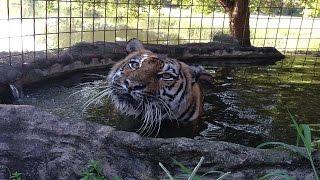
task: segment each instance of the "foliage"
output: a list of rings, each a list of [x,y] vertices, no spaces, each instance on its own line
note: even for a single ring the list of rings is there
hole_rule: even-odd
[[[115,12],[119,7],[123,5],[127,9],[130,16],[138,17],[140,14],[149,10],[149,8],[152,10],[157,11],[161,8],[166,7],[174,8],[178,7],[184,9],[189,9],[191,6],[194,11],[200,13],[209,14],[213,12],[224,12],[223,7],[219,4],[218,0],[119,0],[115,1],[105,0],[76,0],[71,3],[73,7],[78,8],[82,8],[86,10],[91,10],[93,14],[96,9],[101,9],[105,10],[109,14]],[[312,17],[320,17],[320,2],[317,0],[305,0],[301,1],[295,0],[250,0],[250,9],[251,13],[257,14],[284,15],[295,16],[299,16],[304,15]],[[70,3],[65,1],[59,0],[53,0],[46,3],[39,1],[35,1],[37,6],[47,7],[49,13],[58,10],[58,4],[68,4]],[[28,6],[31,10],[33,6],[33,0],[23,0],[24,6]],[[12,0],[13,3],[19,3],[21,0]],[[31,13],[31,11],[26,11],[26,13]]]
[[[229,172],[225,173],[218,171],[210,171],[201,175],[197,175],[196,173],[197,173],[200,167],[204,160],[204,156],[203,158],[202,156],[196,167],[192,170],[188,168],[181,163],[173,159],[173,163],[179,167],[182,173],[174,177],[171,174],[164,166],[160,161],[159,164],[159,165],[164,171],[169,178],[170,180],[181,179],[196,180],[200,180],[206,176],[210,174],[223,174],[216,180],[221,180],[228,176],[231,173]]]
[[[14,171],[14,173],[10,175],[10,180],[22,180],[22,173],[16,171],[15,173]]]
[[[84,171],[83,176],[81,179],[82,180],[106,180],[107,178],[103,175],[102,170],[101,164],[97,161],[91,160],[87,169]]]
[[[299,16],[301,16],[303,9],[302,3],[300,1],[288,0],[274,0],[276,1],[270,0],[265,1],[261,0],[253,0],[251,1],[250,2],[250,9],[252,13],[257,13],[255,14],[261,13],[259,14],[279,15]]]
[[[8,167],[3,165],[0,165],[0,171],[2,169],[6,170],[9,174],[9,176],[10,180],[22,180],[22,176],[23,174],[19,172],[15,171],[13,174]]]
[[[305,13],[303,13],[307,16],[314,17],[320,17],[320,1],[318,0],[303,0],[304,5],[305,9]]]
[[[288,111],[288,112],[293,123],[294,128],[296,129],[297,135],[297,142],[296,146],[289,145],[281,142],[268,142],[260,144],[257,148],[259,148],[270,145],[274,145],[278,146],[283,147],[292,151],[304,157],[309,160],[310,163],[314,172],[316,179],[317,180],[319,180],[319,178],[317,170],[315,166],[314,161],[312,155],[313,150],[312,141],[311,130],[309,125],[305,124],[298,124],[294,116]],[[305,151],[298,148],[300,140],[301,140],[306,150],[306,153]],[[274,175],[278,175],[280,174],[276,174]]]

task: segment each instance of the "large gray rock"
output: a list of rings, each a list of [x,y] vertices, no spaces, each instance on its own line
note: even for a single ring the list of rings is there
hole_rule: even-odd
[[[18,83],[17,83],[21,77],[22,75],[22,73],[20,71],[13,67],[9,65],[5,64],[0,64],[0,104],[4,103],[5,104],[11,104],[15,102],[16,98],[18,98],[20,94],[19,93],[20,87]],[[16,88],[14,89],[15,91],[12,90],[12,87]]]
[[[16,81],[20,78],[21,78],[22,73],[15,68],[9,65],[5,64],[0,64],[0,84],[8,84]]]
[[[173,166],[171,157],[188,166],[194,167],[203,155],[205,160],[200,170],[205,171],[213,170],[228,171],[232,172],[228,179],[253,179],[275,170],[282,170],[299,179],[313,179],[313,174],[307,160],[284,150],[265,150],[252,148],[226,142],[197,140],[182,138],[163,139],[142,137],[135,133],[118,131],[111,127],[82,121],[63,120],[31,106],[0,105],[0,165],[5,165],[13,171],[21,171],[26,179],[79,179],[84,169],[90,160],[97,160],[101,162],[104,174],[109,178],[118,177],[125,179],[142,179],[159,178],[165,175],[158,165],[160,161],[173,173],[177,173],[177,167]],[[0,170],[0,178],[8,178],[7,173]],[[314,156],[319,157],[319,153],[315,152]],[[315,164],[319,167],[319,158]]]

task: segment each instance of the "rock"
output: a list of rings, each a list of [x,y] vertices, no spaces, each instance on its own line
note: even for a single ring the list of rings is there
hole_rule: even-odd
[[[20,71],[13,67],[9,65],[5,64],[0,64],[0,83],[3,84],[8,84],[14,82],[20,78],[22,74]]]
[[[51,66],[49,72],[51,73],[49,74],[61,73],[62,72],[62,68],[63,68],[61,64],[57,63]]]
[[[11,87],[14,85],[6,84],[1,84],[0,82],[0,104],[13,104],[16,100],[15,96],[14,95]]]
[[[76,69],[80,69],[85,65],[80,61],[76,61],[70,65],[71,69],[76,70]]]
[[[158,165],[161,161],[175,175],[178,171],[177,167],[173,165],[171,157],[189,167],[195,167],[201,156],[206,157],[199,171],[206,172],[213,170],[232,172],[228,179],[254,179],[276,170],[282,170],[299,179],[313,178],[312,171],[308,161],[287,151],[278,149],[266,150],[253,148],[226,142],[198,140],[183,138],[175,138],[167,139],[142,137],[136,133],[119,131],[111,127],[84,121],[64,120],[45,112],[43,112],[32,106],[0,105],[0,164],[8,167],[12,171],[20,171],[26,179],[79,179],[84,169],[90,160],[96,160],[101,163],[104,175],[109,178],[120,177],[124,179],[147,179],[164,177],[164,173]],[[8,178],[8,174],[0,169],[0,179]],[[315,152],[316,164],[319,167],[319,152]]]
[[[35,69],[31,69],[31,70],[25,72],[21,80],[22,84],[29,84],[37,82],[39,82],[45,79],[48,74],[49,76],[49,74],[48,70]]]
[[[19,98],[19,94],[17,86],[19,86],[17,83],[17,81],[21,78],[22,74],[20,71],[13,67],[9,65],[5,64],[0,64],[0,104],[11,104],[15,102],[16,98]]]
[[[196,63],[206,65],[206,64],[213,65],[236,64],[273,64],[277,61],[286,57],[273,47],[242,47],[236,44],[223,41],[221,42],[215,41],[208,43],[194,43],[178,45],[145,44],[145,47],[155,53],[167,55],[168,57],[175,58],[188,63]],[[125,48],[127,43],[123,41],[117,41],[116,43],[110,42],[103,42],[99,41],[93,43],[81,42],[74,45],[68,49],[59,52],[59,55],[50,53],[46,55],[41,52],[34,52],[35,58],[32,56],[25,57],[25,61],[28,65],[23,67],[27,69],[34,68],[46,69],[56,63],[62,64],[63,66],[71,64],[76,61],[80,61],[85,64],[90,64],[93,59],[112,59],[113,61],[117,61],[123,58],[127,55]],[[21,64],[21,59],[14,60],[14,64]]]

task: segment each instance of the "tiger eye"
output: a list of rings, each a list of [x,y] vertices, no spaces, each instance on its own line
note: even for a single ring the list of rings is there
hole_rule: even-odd
[[[136,69],[140,67],[140,63],[133,61],[129,63],[129,67],[132,69]]]
[[[163,73],[161,76],[163,77],[161,78],[168,79],[172,78],[172,75],[169,73]]]

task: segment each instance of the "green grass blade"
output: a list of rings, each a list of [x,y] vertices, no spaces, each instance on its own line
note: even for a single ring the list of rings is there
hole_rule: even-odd
[[[302,128],[300,126],[295,119],[295,117],[291,114],[289,110],[288,109],[289,116],[290,114],[291,121],[292,121],[294,126],[297,131],[297,133],[300,138],[303,142],[305,144],[306,144],[306,140],[304,136]]]
[[[188,174],[189,176],[194,172],[188,168],[181,163],[176,160],[172,158],[170,159],[172,159],[174,164],[178,166],[179,166],[179,167],[183,174]],[[201,177],[197,175],[195,175],[191,178],[194,180],[201,180]]]
[[[312,150],[312,141],[311,130],[309,126],[305,124],[301,124],[301,125],[303,132],[305,140],[305,147],[307,148],[308,152],[311,152]]]
[[[164,166],[161,162],[159,162],[159,166],[162,168],[169,178],[170,180],[174,180],[173,176],[170,174],[170,173]]]
[[[200,167],[204,160],[204,157],[201,157],[201,158],[197,165],[192,172],[189,178],[187,179],[190,180],[194,179],[194,178],[196,174],[196,173]]]
[[[261,148],[267,146],[271,146],[282,147],[294,152],[308,159],[309,159],[309,158],[305,152],[297,148],[294,148],[296,147],[282,142],[265,142],[267,143],[263,143],[257,146],[257,148]]]
[[[270,177],[278,177],[283,180],[294,180],[294,178],[289,175],[285,172],[281,171],[273,171],[275,172],[271,172],[262,177],[261,177],[257,180],[267,180],[272,178]]]
[[[183,173],[190,174],[193,172],[188,168],[186,167],[182,164],[176,160],[172,158],[173,162],[175,165],[179,166],[179,167]]]
[[[205,175],[214,174],[224,174],[224,172],[223,171],[219,171],[211,170],[213,171],[209,171],[205,173],[200,176],[201,178],[207,176]]]
[[[290,112],[288,109],[288,111],[290,116],[298,133],[298,134],[302,140],[307,150],[307,157],[310,162],[311,165],[315,175],[316,180],[319,180],[319,176],[317,170],[317,168],[315,167],[313,159],[311,154],[312,152],[312,146],[311,131],[309,126],[304,124],[298,125],[298,124],[293,116]]]
[[[230,172],[226,172],[228,173],[225,173],[216,180],[221,180],[228,176],[228,175],[232,173]]]
[[[296,146],[299,146],[300,142],[300,137],[297,132],[296,139]]]

